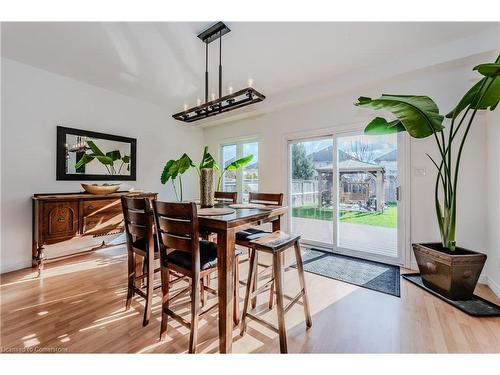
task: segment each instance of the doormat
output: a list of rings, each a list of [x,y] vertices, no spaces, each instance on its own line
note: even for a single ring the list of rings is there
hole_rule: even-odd
[[[302,257],[305,271],[348,283],[394,296],[400,297],[400,270],[398,266],[390,265],[382,263],[323,251],[315,249],[308,249],[302,253]],[[296,268],[295,264],[291,266]]]

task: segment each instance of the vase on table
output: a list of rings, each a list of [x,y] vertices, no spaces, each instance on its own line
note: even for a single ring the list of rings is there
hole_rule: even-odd
[[[215,202],[214,193],[215,195],[214,186],[214,173],[213,169],[209,168],[202,168],[200,171],[200,204],[202,208],[213,207]]]

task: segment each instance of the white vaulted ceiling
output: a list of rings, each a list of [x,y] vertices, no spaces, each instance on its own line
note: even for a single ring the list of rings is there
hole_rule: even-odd
[[[195,35],[213,23],[142,23],[138,22],[112,23],[2,23],[2,56],[9,58],[117,92],[161,105],[170,110],[181,109],[184,103],[194,105],[198,97],[202,98],[204,90],[204,45]],[[290,89],[298,89],[340,76],[356,76],[358,72],[411,56],[430,59],[436,56],[418,56],[418,51],[439,51],[437,47],[496,29],[496,24],[488,23],[252,23],[226,22],[232,31],[223,38],[224,87],[233,86],[235,90],[245,85],[249,77],[254,78],[254,86],[270,98],[289,94]],[[216,88],[218,57],[218,43],[212,43],[210,53],[210,79],[214,92]]]

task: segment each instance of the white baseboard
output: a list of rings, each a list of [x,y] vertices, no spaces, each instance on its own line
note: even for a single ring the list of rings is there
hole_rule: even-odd
[[[487,284],[488,286],[497,297],[500,298],[500,287],[494,280],[489,277],[487,279]]]
[[[13,264],[4,265],[2,264],[0,268],[0,274],[2,274],[22,269],[27,268],[31,268],[32,264],[31,261],[22,261],[24,262],[20,262]]]

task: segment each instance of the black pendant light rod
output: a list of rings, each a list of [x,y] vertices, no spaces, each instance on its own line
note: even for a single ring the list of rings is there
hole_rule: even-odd
[[[219,100],[222,96],[222,66],[221,62],[222,50],[222,34],[220,30],[219,35]]]
[[[206,43],[206,63],[205,80],[205,103],[208,102],[208,49],[209,45],[207,41]]]

